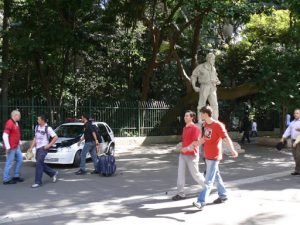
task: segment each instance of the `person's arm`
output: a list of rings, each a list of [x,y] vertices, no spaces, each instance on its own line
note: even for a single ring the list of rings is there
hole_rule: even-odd
[[[9,139],[9,135],[7,133],[3,133],[2,139],[3,139],[4,144],[6,152],[6,154],[8,154],[10,150],[11,146],[10,148]]]
[[[200,88],[196,86],[197,79],[198,75],[198,67],[196,67],[192,73],[191,80],[192,86],[195,91],[198,92],[200,91]]]
[[[31,152],[32,150],[36,145],[36,140],[34,136],[34,140],[33,138],[32,143],[30,147],[27,151],[27,152]]]
[[[81,143],[81,142],[85,140],[84,138],[84,134],[83,134],[77,144],[78,144],[79,147]]]
[[[223,139],[225,143],[228,147],[230,150],[231,154],[234,158],[238,157],[238,153],[234,148],[233,143],[231,139],[227,134],[226,137]]]
[[[281,141],[281,142],[285,142],[283,141],[288,138],[291,134],[291,123],[287,128],[282,136]]]
[[[45,150],[47,150],[52,146],[53,146],[58,139],[58,137],[56,134],[54,137],[53,135],[51,142],[45,146],[44,147]]]

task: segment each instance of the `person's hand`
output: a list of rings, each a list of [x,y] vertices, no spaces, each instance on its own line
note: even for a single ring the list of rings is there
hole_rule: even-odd
[[[52,146],[48,144],[44,146],[44,150],[47,150]]]
[[[300,128],[297,128],[296,131],[300,132]]]
[[[296,148],[297,144],[295,143],[293,143],[293,147]]]
[[[28,152],[32,152],[32,148],[30,148],[26,151]]]
[[[200,92],[200,88],[198,87],[193,87],[195,91],[196,92]]]
[[[7,156],[8,155],[10,151],[10,149],[6,149],[5,151]]]
[[[233,149],[231,152],[231,154],[233,158],[237,158],[238,156],[238,152],[237,151]]]

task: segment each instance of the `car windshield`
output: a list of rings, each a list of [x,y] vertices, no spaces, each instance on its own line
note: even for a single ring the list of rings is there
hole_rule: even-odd
[[[84,126],[82,125],[62,125],[55,129],[55,131],[58,137],[73,138],[78,137],[78,136],[83,134],[83,130]]]

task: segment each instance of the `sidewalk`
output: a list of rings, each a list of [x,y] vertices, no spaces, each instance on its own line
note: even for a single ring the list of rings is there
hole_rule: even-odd
[[[247,150],[236,160],[226,156],[220,167],[225,184],[231,189],[229,201],[220,205],[208,205],[203,212],[198,212],[191,204],[195,200],[199,189],[187,173],[186,185],[189,198],[182,201],[174,202],[169,199],[176,193],[177,164],[178,155],[172,152],[174,145],[155,145],[130,149],[119,153],[117,157],[117,174],[113,177],[101,177],[94,175],[77,176],[73,173],[78,169],[65,166],[56,166],[60,173],[59,182],[54,185],[49,178],[44,176],[44,187],[37,189],[31,189],[30,186],[33,182],[34,168],[33,163],[25,162],[23,168],[23,175],[27,181],[11,186],[0,185],[1,198],[0,203],[1,214],[0,223],[19,224],[118,224],[122,223],[141,224],[165,223],[172,224],[226,224],[230,225],[237,224],[288,224],[295,219],[296,213],[300,206],[300,177],[290,176],[289,174],[293,168],[293,162],[290,152],[279,152],[272,148],[262,147],[250,144],[243,147]],[[217,196],[215,192],[209,197],[209,202],[213,201]],[[203,171],[204,166],[201,162],[199,170]],[[88,163],[89,169],[92,170],[92,163]],[[0,165],[2,174],[3,161]]]

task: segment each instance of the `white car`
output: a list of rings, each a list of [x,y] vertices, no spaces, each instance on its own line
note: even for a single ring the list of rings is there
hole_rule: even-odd
[[[78,146],[78,142],[80,138],[83,134],[84,124],[81,122],[73,122],[71,123],[65,123],[61,125],[55,129],[55,133],[57,134],[58,138],[57,142],[49,149],[44,162],[46,163],[59,164],[72,164],[77,167],[79,166],[80,162],[80,154],[85,142],[83,142]],[[100,145],[100,150],[99,154],[106,153],[114,155],[115,151],[115,140],[114,135],[112,130],[106,123],[102,122],[93,122],[94,125],[98,126],[100,134],[103,138],[103,142]],[[36,161],[35,159],[36,149],[33,149],[34,156],[31,161]],[[90,154],[88,153],[86,158],[91,158]]]

